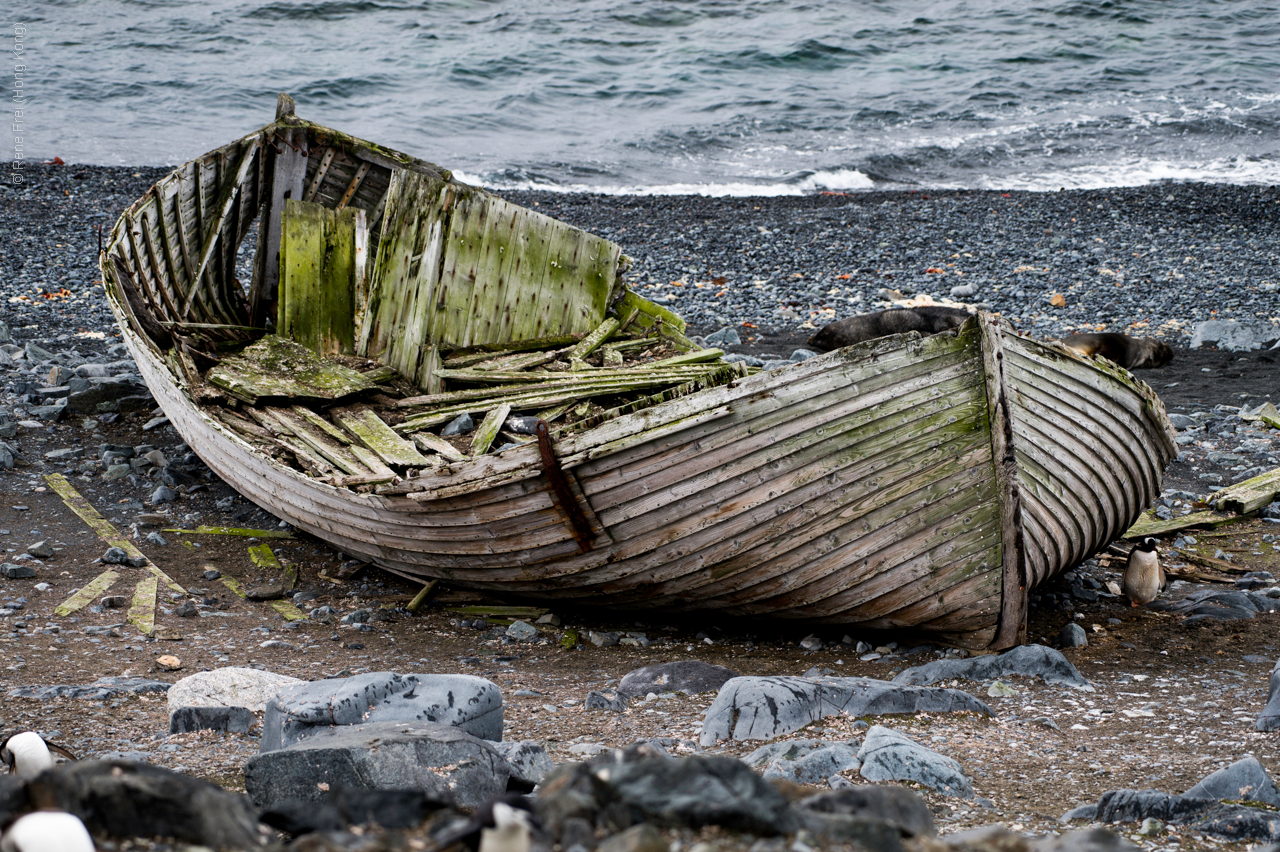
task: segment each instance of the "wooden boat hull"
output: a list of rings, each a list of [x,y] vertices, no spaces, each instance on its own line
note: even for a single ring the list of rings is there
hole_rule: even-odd
[[[197,293],[175,273],[170,297],[132,298],[108,254],[103,257],[110,301],[145,380],[177,431],[218,476],[256,504],[328,543],[398,574],[551,603],[798,620],[875,628],[915,628],[965,648],[1007,647],[1023,640],[1028,591],[1118,537],[1159,494],[1162,471],[1174,453],[1173,431],[1155,394],[1125,370],[1020,336],[991,317],[978,317],[953,334],[883,338],[669,401],[558,439],[554,453],[591,531],[585,549],[557,501],[536,443],[427,471],[392,494],[359,493],[315,480],[264,455],[208,414],[192,397],[178,360],[162,351],[137,314],[164,314],[169,303],[207,304],[203,315],[253,322],[251,305]],[[183,268],[146,244],[176,245],[185,220],[162,224],[163,186],[122,216],[109,247],[159,294],[165,274]],[[235,215],[215,229],[208,214],[184,241],[215,246],[224,282],[232,280],[233,246],[246,231]],[[261,208],[272,189],[266,167],[249,162],[215,188]],[[414,162],[382,156],[390,168],[414,168]],[[169,182],[181,186],[187,165]]]

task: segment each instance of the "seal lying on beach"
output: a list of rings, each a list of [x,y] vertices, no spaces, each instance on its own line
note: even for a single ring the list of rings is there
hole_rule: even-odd
[[[964,309],[939,306],[922,306],[911,308],[898,308],[858,315],[833,322],[818,330],[807,342],[810,347],[823,352],[884,336],[914,331],[929,335],[956,328],[973,315]]]
[[[1156,368],[1164,366],[1171,362],[1174,354],[1172,348],[1163,342],[1147,338],[1138,338],[1118,333],[1092,333],[1066,336],[1060,339],[1064,346],[1083,355],[1093,356],[1100,355],[1127,369]]]

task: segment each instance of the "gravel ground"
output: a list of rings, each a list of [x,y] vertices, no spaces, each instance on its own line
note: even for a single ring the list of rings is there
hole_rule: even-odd
[[[99,444],[156,447],[171,460],[185,456],[180,438],[167,426],[144,432],[148,409],[88,426],[80,419],[16,432],[24,466],[0,473],[0,546],[37,570],[50,589],[33,593],[31,580],[0,580],[0,599],[24,602],[0,623],[0,689],[126,675],[175,680],[190,671],[222,665],[255,665],[306,678],[362,671],[462,671],[495,679],[509,696],[506,738],[543,740],[557,762],[646,737],[668,737],[673,752],[693,752],[702,713],[713,697],[645,700],[621,714],[582,710],[582,698],[641,665],[693,657],[748,673],[801,675],[813,669],[883,678],[918,660],[902,656],[911,637],[821,635],[821,650],[802,650],[803,628],[637,622],[618,614],[564,612],[565,627],[645,636],[643,642],[562,652],[551,635],[529,646],[511,642],[492,624],[478,631],[451,612],[464,598],[447,596],[418,617],[395,614],[367,631],[309,623],[287,629],[272,609],[231,596],[203,577],[213,567],[246,583],[266,578],[247,561],[242,542],[146,539],[166,525],[273,526],[272,519],[206,476],[171,505],[149,506],[159,470],[142,466],[132,477],[106,482],[97,456]],[[637,261],[628,280],[686,316],[697,334],[732,326],[744,335],[743,353],[786,354],[824,321],[881,306],[881,289],[946,298],[955,286],[976,288],[964,301],[1000,312],[1024,329],[1050,336],[1086,328],[1156,335],[1184,347],[1195,322],[1212,318],[1275,322],[1280,313],[1276,269],[1280,193],[1273,189],[1172,185],[1141,189],[1055,193],[878,193],[774,199],[630,198],[520,194],[512,198],[616,240]],[[1251,722],[1263,705],[1280,615],[1189,623],[1179,613],[1131,609],[1106,592],[1119,567],[1103,557],[1039,590],[1032,603],[1030,637],[1050,644],[1068,621],[1084,626],[1091,644],[1066,653],[1098,690],[1089,694],[1018,679],[1009,698],[990,697],[997,720],[928,716],[890,723],[962,762],[987,806],[926,794],[943,832],[997,821],[1033,837],[1063,830],[1056,817],[1119,786],[1182,792],[1209,772],[1250,753],[1279,773],[1275,735],[1254,733]],[[0,187],[0,313],[17,342],[106,364],[123,357],[98,279],[96,233],[165,172],[157,169],[42,167],[23,190]],[[1280,444],[1264,428],[1239,420],[1236,407],[1280,392],[1275,358],[1266,353],[1190,352],[1180,347],[1174,366],[1145,374],[1173,409],[1192,416],[1181,434],[1185,455],[1168,472],[1165,513],[1190,512],[1193,498],[1256,467],[1275,467]],[[43,729],[88,756],[124,751],[236,787],[254,737],[169,736],[163,699],[129,696],[110,701],[6,699],[2,724]],[[181,620],[176,599],[164,601],[156,623],[186,637],[156,643],[127,630],[84,633],[124,621],[109,608],[56,619],[52,607],[101,571],[102,544],[45,484],[50,472],[61,472],[189,591],[189,602],[229,614],[224,619]],[[330,605],[341,615],[362,607],[402,606],[416,588],[373,571],[346,583],[333,583],[344,557],[313,541],[279,545],[282,559],[299,567],[307,607]],[[1280,572],[1274,524],[1259,520],[1179,542],[1187,571],[1218,554],[1244,568]],[[40,377],[18,368],[0,372],[2,413],[22,417]],[[1122,830],[1146,848],[1201,848],[1206,837],[1186,831],[1138,837],[1134,824]],[[859,736],[854,720],[833,718],[795,735],[844,741]],[[154,658],[168,652],[182,657],[183,671],[160,672]],[[1191,579],[1174,584],[1172,601],[1209,588]],[[23,560],[21,553],[44,538],[56,555]],[[740,755],[755,744],[722,744],[716,749]],[[986,685],[959,683],[965,689],[987,700]],[[852,647],[864,639],[881,651],[864,654]],[[46,455],[79,446],[81,455]],[[169,522],[142,518],[168,511]]]

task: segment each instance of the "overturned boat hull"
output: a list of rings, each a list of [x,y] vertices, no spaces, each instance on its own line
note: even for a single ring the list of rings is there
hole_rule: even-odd
[[[272,228],[283,202],[278,181],[291,179],[328,207],[359,206],[378,236],[389,190],[402,171],[453,184],[446,171],[284,114],[273,125],[177,170],[118,221],[102,263],[111,304],[143,376],[175,428],[215,473],[255,503],[334,546],[400,575],[551,603],[770,618],[877,628],[917,628],[956,646],[1004,648],[1023,641],[1028,591],[1118,537],[1159,494],[1162,470],[1174,454],[1173,430],[1152,390],[1119,367],[1021,336],[992,317],[978,316],[953,334],[896,336],[842,349],[781,370],[747,376],[550,438],[551,456],[536,442],[436,467],[368,494],[321,482],[267,456],[210,414],[192,393],[193,375],[170,336],[200,325],[260,328],[271,311]],[[246,290],[235,281],[236,250],[254,216],[262,214],[252,285]],[[565,328],[540,324],[536,332],[581,331],[592,323],[557,308]]]

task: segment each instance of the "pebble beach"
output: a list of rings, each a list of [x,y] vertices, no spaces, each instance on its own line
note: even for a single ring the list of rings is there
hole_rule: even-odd
[[[555,840],[535,834],[535,849],[806,852],[810,849],[1041,850],[1243,848],[1280,839],[1273,811],[1241,806],[1228,787],[1254,783],[1261,803],[1280,806],[1273,729],[1280,724],[1280,689],[1267,687],[1276,645],[1279,504],[1229,533],[1184,535],[1168,545],[1257,571],[1219,585],[1181,578],[1161,606],[1134,612],[1113,590],[1120,563],[1101,555],[1036,591],[1029,636],[1039,657],[987,671],[990,660],[897,637],[823,630],[638,622],[616,614],[556,613],[534,624],[459,617],[446,599],[412,616],[403,608],[417,587],[374,570],[340,581],[352,567],[342,554],[309,539],[276,547],[303,579],[291,600],[308,617],[285,624],[276,610],[221,589],[220,572],[254,581],[239,542],[190,541],[170,528],[212,524],[278,530],[275,520],[214,478],[155,409],[118,336],[97,272],[97,235],[168,169],[43,164],[19,187],[0,187],[0,467],[0,546],[7,551],[0,606],[2,725],[40,730],[84,756],[146,762],[274,804],[270,789],[305,783],[258,752],[269,723],[259,702],[231,729],[225,712],[199,730],[172,727],[178,681],[232,666],[312,681],[370,677],[386,671],[474,675],[500,690],[507,770],[448,778],[483,791],[557,762],[542,815]],[[1206,490],[1276,466],[1280,445],[1266,426],[1238,414],[1280,388],[1273,354],[1187,350],[1199,322],[1227,319],[1264,330],[1280,323],[1280,189],[1173,183],[1142,188],[1048,192],[875,192],[766,198],[655,197],[513,192],[503,196],[618,242],[633,262],[627,284],[685,317],[696,336],[736,331],[741,356],[786,357],[825,322],[891,305],[939,302],[993,311],[1037,337],[1100,329],[1166,339],[1200,382],[1162,370],[1142,377],[1178,401],[1181,456],[1167,475],[1160,517],[1190,513]],[[122,590],[69,618],[53,608],[106,567],[107,549],[47,486],[60,473],[186,590],[162,593],[152,637],[126,626]],[[810,719],[803,700],[787,716],[771,703],[778,676],[805,683],[820,708],[819,677],[892,679],[910,670],[914,677],[889,688],[896,716],[848,712]],[[466,818],[441,812],[409,833],[317,832],[294,849],[427,849]],[[946,783],[910,778],[890,794],[905,816],[885,830],[886,801],[871,803],[872,829],[843,790],[895,778],[899,761],[927,767]],[[55,412],[45,391],[67,375],[119,384],[117,407]],[[670,798],[628,800],[642,818],[628,828],[602,796],[585,800],[589,773],[617,763],[619,797],[661,787]],[[653,664],[687,674],[690,659],[711,681],[679,695],[634,674]],[[711,722],[756,713],[772,744],[717,733]],[[258,829],[242,801],[227,806],[236,849]],[[947,711],[953,690],[968,693],[993,711]],[[671,774],[643,762],[657,751],[690,761]],[[724,698],[725,671],[762,681]],[[99,848],[183,848],[112,839]],[[937,687],[921,705],[907,683]],[[475,754],[437,761],[449,773]],[[721,810],[708,820],[700,796]],[[261,834],[282,849],[287,837]]]

